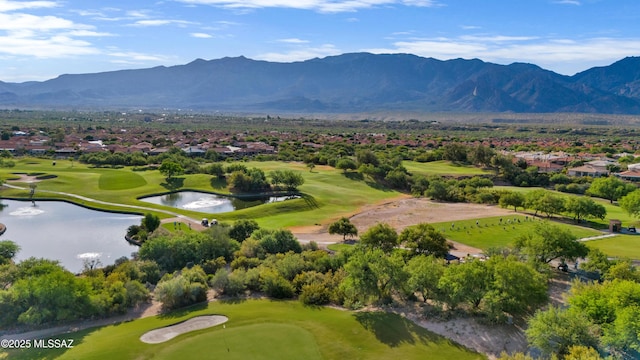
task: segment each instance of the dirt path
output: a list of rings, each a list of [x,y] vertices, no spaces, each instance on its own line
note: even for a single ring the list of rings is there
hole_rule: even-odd
[[[424,222],[433,223],[448,221],[453,221],[496,216],[505,216],[513,213],[513,211],[494,206],[463,203],[441,203],[422,198],[408,197],[376,205],[367,206],[349,219],[358,229],[359,233],[363,233],[370,227],[381,222],[389,224],[399,232],[409,226]],[[342,236],[328,234],[328,225],[323,226],[315,226],[299,227],[291,229],[295,236],[302,242],[315,241],[321,248],[331,244],[343,242]],[[454,248],[451,253],[458,256],[474,255],[482,253],[481,249],[476,248],[452,241]]]

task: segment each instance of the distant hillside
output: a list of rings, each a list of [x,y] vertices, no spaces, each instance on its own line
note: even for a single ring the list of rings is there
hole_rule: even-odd
[[[185,65],[89,74],[65,75],[43,82],[10,83],[0,82],[0,106],[7,108],[72,108],[105,109],[140,108],[146,109],[177,108],[205,111],[262,111],[330,113],[344,113],[370,111],[526,112],[575,112],[619,114],[640,114],[640,58],[627,58],[606,67],[593,68],[571,77],[561,75],[530,64],[516,63],[504,66],[475,60],[458,59],[445,61],[404,54],[377,55],[366,53],[353,53],[293,63],[278,63],[251,60],[244,57],[228,58],[207,61],[199,59]]]

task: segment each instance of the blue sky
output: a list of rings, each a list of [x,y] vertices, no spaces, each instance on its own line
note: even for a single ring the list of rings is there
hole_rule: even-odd
[[[351,52],[408,53],[445,60],[455,58],[476,59],[497,63],[528,62],[569,76],[593,66],[608,65],[626,56],[640,56],[640,1],[636,0],[247,0],[176,0],[150,1],[44,0],[30,1],[0,0],[0,80],[14,82],[49,79],[65,73],[83,73],[184,64],[197,58],[210,59],[241,55],[254,59],[290,62]]]

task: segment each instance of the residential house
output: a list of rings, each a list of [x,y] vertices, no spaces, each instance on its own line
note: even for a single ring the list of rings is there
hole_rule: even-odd
[[[640,182],[640,169],[632,169],[620,173],[614,174],[618,177],[624,180],[626,180],[634,182]]]
[[[567,175],[571,176],[584,177],[586,176],[595,177],[609,176],[609,170],[602,167],[586,164],[581,166],[572,168],[567,170]]]

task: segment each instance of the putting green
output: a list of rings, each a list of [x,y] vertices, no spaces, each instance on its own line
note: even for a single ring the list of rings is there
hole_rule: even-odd
[[[322,307],[307,307],[296,301],[241,300],[228,302],[218,301],[180,310],[167,314],[66,334],[62,338],[75,340],[73,348],[48,349],[0,350],[0,359],[180,359],[321,359],[433,359],[479,360],[487,358],[422,328],[399,315],[381,312],[351,312]],[[162,343],[147,344],[139,340],[148,331],[176,324],[198,316],[223,314],[230,319],[224,325],[188,332]]]
[[[147,184],[147,181],[141,176],[133,172],[120,170],[114,170],[108,171],[102,173],[99,178],[99,188],[102,190],[122,190],[131,189],[143,186]]]
[[[229,326],[189,338],[165,349],[153,358],[160,359],[182,359],[196,358],[205,354],[207,358],[219,359],[303,359],[307,360],[322,359],[322,355],[313,335],[308,331],[298,326],[288,324],[268,323],[262,323],[236,327]]]

